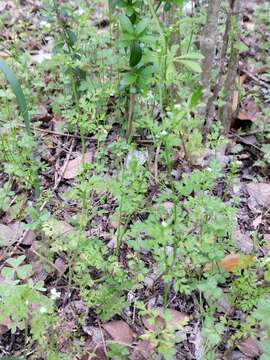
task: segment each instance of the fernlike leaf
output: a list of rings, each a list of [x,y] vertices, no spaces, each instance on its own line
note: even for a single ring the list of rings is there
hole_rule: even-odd
[[[129,33],[132,34],[134,33],[134,29],[132,24],[129,18],[125,15],[121,15],[119,18],[119,21],[121,26],[124,31]]]
[[[7,64],[4,60],[0,59],[0,71],[3,73],[11,87],[13,92],[16,97],[17,102],[19,109],[20,112],[23,117],[26,130],[29,135],[33,134],[32,133],[30,127],[30,122],[29,115],[26,103],[25,97],[20,84],[14,73]]]

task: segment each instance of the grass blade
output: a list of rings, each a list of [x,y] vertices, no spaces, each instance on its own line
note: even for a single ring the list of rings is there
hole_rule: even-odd
[[[0,71],[4,74],[6,79],[10,85],[14,94],[15,94],[20,113],[23,117],[24,122],[26,130],[29,135],[33,135],[32,134],[30,126],[30,122],[29,115],[26,102],[25,97],[20,84],[17,78],[14,73],[7,64],[4,60],[0,59]]]

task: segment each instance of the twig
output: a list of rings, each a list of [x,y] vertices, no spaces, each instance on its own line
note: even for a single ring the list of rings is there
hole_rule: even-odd
[[[237,138],[243,142],[244,144],[249,145],[253,147],[259,151],[263,153],[262,149],[261,149],[257,146],[248,141],[249,140],[243,139],[245,138],[237,134],[230,131],[229,134],[236,137]]]
[[[154,174],[155,182],[157,185],[158,179],[158,159],[161,147],[161,142],[157,147],[155,155],[154,168]]]
[[[51,130],[43,129],[36,127],[35,128],[34,126],[30,128],[34,131],[40,132],[57,136],[61,137],[65,137],[77,139],[81,139],[81,136],[73,134],[59,132]],[[85,139],[86,139],[93,142],[97,142],[98,141],[94,138],[90,137],[85,137]],[[24,128],[26,127],[22,124],[18,124],[18,127]]]
[[[65,160],[65,162],[62,168],[62,170],[53,188],[53,191],[55,191],[59,185],[66,170],[70,159],[70,155],[71,156],[74,145],[75,140],[73,139],[71,143],[71,145],[69,151]]]
[[[257,77],[246,70],[242,70],[246,75],[260,85],[264,87],[269,89],[270,88],[270,84],[269,84],[265,81],[262,80],[258,78]]]
[[[128,117],[128,126],[126,134],[126,140],[128,140],[132,132],[132,123],[134,111],[135,103],[135,94],[131,93],[130,94],[129,112]]]
[[[103,346],[105,354],[107,357],[107,352],[106,343],[104,337],[104,336],[100,323],[99,319],[97,319],[99,328],[101,335]]]

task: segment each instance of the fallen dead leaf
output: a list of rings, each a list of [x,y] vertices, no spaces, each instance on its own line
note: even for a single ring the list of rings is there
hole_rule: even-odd
[[[155,322],[153,324],[148,315],[142,318],[143,323],[147,330],[154,332],[155,331],[160,328],[164,326],[165,322],[164,321],[164,312],[163,307],[152,308],[157,312],[158,316],[155,318]],[[170,319],[170,325],[174,328],[176,329],[180,327],[186,323],[189,319],[188,315],[182,312],[180,312],[174,309],[167,309],[166,311],[168,312]]]
[[[255,199],[258,204],[265,207],[269,207],[270,205],[270,184],[264,183],[250,183],[246,185],[246,188],[250,196],[254,199]]]
[[[0,224],[0,246],[9,246],[16,242],[17,236],[17,234],[14,234],[14,233],[10,227],[6,225],[2,224]]]
[[[81,358],[81,360],[106,360],[108,359],[105,353],[104,345],[104,341],[102,331],[100,328],[92,326],[86,325],[82,327],[84,331],[89,337],[86,342],[87,347],[89,347],[91,351],[94,355],[88,356],[90,355],[86,355]]]
[[[154,350],[154,346],[150,341],[146,340],[140,340],[136,346],[135,346],[134,350],[131,355],[130,359],[133,360],[140,360],[149,359],[151,354]]]
[[[241,120],[249,120],[253,122],[257,121],[258,118],[260,114],[260,111],[254,101],[251,100],[247,102],[239,112],[237,116],[238,119]]]
[[[19,240],[22,235],[23,235],[25,228],[24,229],[24,224],[20,222],[13,222],[15,223],[11,223],[8,225],[0,224],[0,245],[3,246],[10,246]],[[32,244],[35,239],[35,235],[33,231],[28,231],[26,235],[23,240],[22,244],[27,245],[32,245]]]
[[[105,330],[111,337],[114,341],[119,342],[125,344],[130,344],[134,341],[133,340],[136,335],[126,322],[125,322],[121,320],[117,321],[111,321],[105,324],[102,325]]]
[[[239,351],[234,351],[228,355],[223,359],[226,360],[252,360],[250,359],[252,358],[248,357],[241,352]]]
[[[261,355],[261,352],[258,340],[253,337],[249,337],[244,340],[241,341],[237,346],[240,351],[245,355],[253,359],[254,358],[256,358]]]
[[[64,179],[72,179],[79,175],[81,173],[82,169],[82,155],[79,155],[79,156],[72,160],[68,162],[68,164],[64,173],[63,176]],[[91,163],[93,159],[93,154],[92,152],[88,152],[86,153],[85,154],[85,162]],[[63,166],[60,171],[61,174],[63,168]]]
[[[238,225],[237,224],[234,234],[234,236],[237,246],[243,253],[248,254],[252,253],[253,247],[253,243],[249,233],[245,232],[244,234],[240,229]]]
[[[214,268],[222,268],[227,272],[233,272],[239,269],[247,268],[251,263],[253,260],[253,256],[241,254],[229,254],[224,257],[218,264],[210,263],[206,264],[203,271],[207,272],[211,271]]]
[[[9,58],[9,55],[6,53],[2,51],[0,51],[0,57],[1,59],[5,59]]]

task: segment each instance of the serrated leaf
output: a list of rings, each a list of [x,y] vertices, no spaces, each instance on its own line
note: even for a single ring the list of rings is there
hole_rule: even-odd
[[[137,42],[135,42],[131,45],[130,58],[129,63],[130,67],[135,67],[140,61],[142,57],[142,50],[140,46]]]
[[[10,85],[14,94],[15,94],[20,113],[23,117],[25,127],[28,134],[31,135],[32,133],[30,127],[30,120],[26,102],[25,97],[20,84],[17,78],[14,73],[7,64],[4,60],[0,59],[0,70],[4,75],[6,79]]]
[[[20,266],[25,259],[27,257],[24,255],[22,255],[16,258],[10,258],[6,260],[7,263],[14,268],[16,268]]]
[[[30,264],[26,264],[26,265],[21,266],[18,268],[17,268],[16,272],[19,278],[22,279],[26,279],[28,277],[32,270],[32,266]]]
[[[1,275],[7,280],[12,280],[14,277],[15,269],[7,267],[4,267],[1,272]]]
[[[129,18],[125,15],[121,15],[119,18],[119,21],[121,26],[123,30],[131,34],[135,33],[134,32],[134,29],[132,24]]]
[[[194,72],[199,73],[201,73],[202,69],[201,71],[201,67],[199,63],[200,62],[196,62],[191,60],[183,60],[181,59],[178,61]]]

